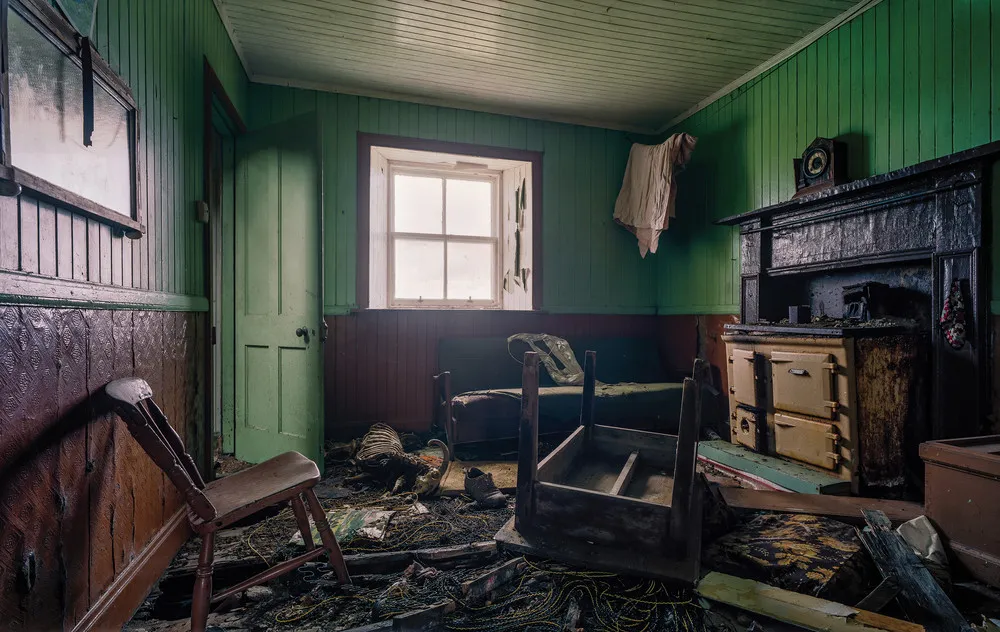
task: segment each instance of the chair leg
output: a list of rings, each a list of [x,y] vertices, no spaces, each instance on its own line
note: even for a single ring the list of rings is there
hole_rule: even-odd
[[[305,497],[324,546],[329,553],[330,563],[335,569],[338,579],[342,583],[352,583],[339,545],[330,527],[324,511],[311,487],[304,492]]]
[[[214,559],[214,544],[215,532],[210,532],[202,535],[202,544],[196,574],[196,578],[193,593],[191,623],[191,632],[205,632],[212,594],[212,578]]]
[[[312,537],[311,530],[305,508],[300,495],[295,495],[291,500],[292,509],[296,519],[298,527],[303,537],[305,547],[307,551],[315,549],[315,545]]]

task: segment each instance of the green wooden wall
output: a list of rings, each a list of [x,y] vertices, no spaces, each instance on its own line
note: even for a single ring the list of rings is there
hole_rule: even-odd
[[[142,116],[141,136],[145,159],[142,163],[148,236],[133,245],[133,257],[148,257],[148,279],[139,280],[146,288],[180,294],[205,296],[203,250],[206,233],[203,225],[195,222],[194,201],[203,197],[203,59],[207,57],[238,109],[245,110],[248,81],[228,35],[211,0],[102,0],[99,4],[94,37],[100,53],[131,86]]]
[[[207,309],[203,254],[205,226],[195,221],[194,201],[203,197],[203,60],[207,57],[239,110],[246,110],[248,81],[226,31],[211,0],[101,0],[93,35],[99,53],[130,86],[139,108],[140,218],[149,231],[138,241],[114,235],[110,226],[25,196],[0,203],[0,275],[6,274],[13,281],[5,287],[21,287],[14,283],[46,276],[66,280],[45,299],[51,304],[82,295],[72,284],[77,281],[92,283],[85,292],[99,306],[131,304],[170,309]],[[40,285],[23,284],[25,295]],[[21,297],[5,293],[5,300],[18,301]],[[100,289],[119,285],[115,292]]]
[[[711,226],[713,220],[789,199],[794,191],[792,161],[814,137],[839,137],[849,144],[849,173],[853,180],[889,171],[1000,139],[1000,0],[886,0],[818,40],[803,51],[709,105],[671,130],[689,132],[700,138],[690,165],[679,181],[678,218],[661,242],[658,302],[661,313],[739,312],[738,246],[735,229]],[[994,297],[998,295],[1000,275],[994,274]]]
[[[367,132],[543,151],[543,306],[547,311],[566,313],[654,313],[656,309],[656,258],[640,259],[634,237],[612,223],[613,210],[631,143],[627,134],[615,131],[387,100],[254,84],[250,85],[250,125],[255,128],[318,108],[323,127],[326,246],[326,314],[344,313],[356,304],[356,204],[357,132]]]

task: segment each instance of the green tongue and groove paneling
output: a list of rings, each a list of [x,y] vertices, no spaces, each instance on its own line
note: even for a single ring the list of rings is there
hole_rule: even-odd
[[[849,177],[858,179],[894,170],[1000,139],[1000,0],[885,0],[817,40],[796,55],[758,76],[674,126],[671,132],[685,131],[700,138],[688,168],[679,177],[677,219],[662,239],[658,256],[658,305],[660,313],[738,312],[739,295],[737,229],[711,225],[714,220],[790,199],[794,191],[792,162],[815,137],[836,137],[848,143]],[[1000,269],[994,257],[993,294],[1000,290]]]

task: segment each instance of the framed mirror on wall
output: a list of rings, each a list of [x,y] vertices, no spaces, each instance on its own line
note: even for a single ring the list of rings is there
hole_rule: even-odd
[[[58,8],[42,0],[1,0],[3,43],[2,109],[3,159],[0,168],[4,194],[16,194],[21,190],[107,224],[136,239],[143,234],[137,192],[137,107],[128,85],[99,56],[87,34],[81,34]]]

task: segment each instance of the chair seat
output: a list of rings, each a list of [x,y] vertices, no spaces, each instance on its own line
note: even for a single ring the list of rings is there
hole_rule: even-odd
[[[314,462],[298,452],[290,451],[227,477],[216,480],[206,485],[204,493],[217,510],[217,517],[209,524],[191,514],[190,521],[195,530],[202,532],[217,529],[274,504],[316,484],[320,479],[320,472]]]

